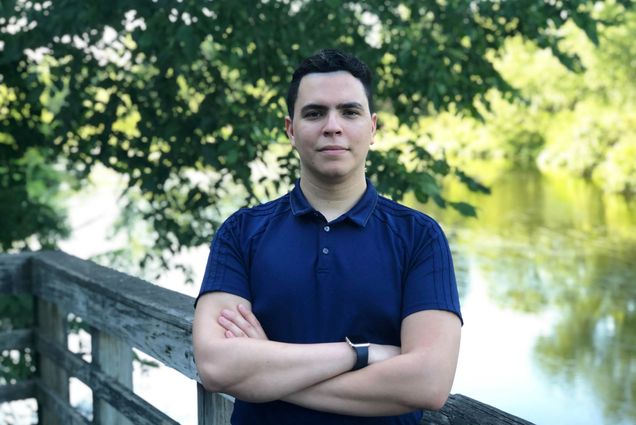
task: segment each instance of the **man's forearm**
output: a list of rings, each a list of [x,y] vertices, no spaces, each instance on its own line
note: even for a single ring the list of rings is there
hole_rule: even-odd
[[[397,356],[354,372],[342,374],[285,397],[284,400],[307,408],[341,414],[360,416],[374,416],[397,415],[423,408],[430,409],[439,409],[447,399],[449,389],[445,382],[439,382],[440,378],[435,372],[424,367],[427,362],[423,353],[410,353]]]
[[[351,369],[355,361],[355,356],[349,346],[345,343],[307,344],[290,344],[246,338],[232,338],[221,340],[213,340],[202,347],[197,357],[197,366],[206,390],[218,392],[224,392],[246,401],[261,402],[276,400],[341,374]]]
[[[460,323],[455,315],[442,311],[422,311],[408,316],[402,323],[401,335],[402,347],[372,344],[369,349],[369,366],[358,371],[347,373],[354,364],[354,353],[348,345],[343,343],[303,345],[270,342],[257,319],[249,309],[239,306],[238,312],[224,311],[218,321],[225,330],[225,341],[243,342],[248,345],[232,346],[214,344],[215,350],[207,350],[208,354],[217,351],[216,356],[236,352],[244,355],[231,359],[238,365],[246,365],[239,378],[234,374],[235,385],[227,385],[231,390],[216,390],[228,392],[248,401],[268,401],[278,398],[311,409],[358,416],[374,416],[395,415],[423,408],[435,410],[443,406],[450,392],[456,366],[460,335]],[[268,363],[270,348],[286,346],[291,357],[279,356],[273,358],[274,365]],[[250,350],[262,350],[257,357],[250,356]],[[250,383],[254,384],[260,393],[251,393]],[[277,385],[271,382],[277,376],[284,380]],[[250,346],[249,341],[262,343]],[[220,367],[230,366],[231,361]]]

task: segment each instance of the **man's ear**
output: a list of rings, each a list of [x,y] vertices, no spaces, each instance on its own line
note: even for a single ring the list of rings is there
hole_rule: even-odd
[[[293,123],[292,119],[288,116],[286,116],[285,119],[285,130],[287,135],[290,140],[292,146],[295,148],[295,140],[293,127]]]
[[[373,145],[375,140],[374,140],[377,128],[377,114],[375,113],[374,112],[371,116],[372,126],[371,133],[372,131],[371,145]]]

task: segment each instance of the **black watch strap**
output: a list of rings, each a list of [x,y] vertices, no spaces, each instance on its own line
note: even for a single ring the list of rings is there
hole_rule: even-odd
[[[368,366],[369,348],[370,344],[368,342],[360,343],[357,338],[353,338],[345,337],[346,341],[354,350],[356,354],[356,362],[351,370],[354,371],[362,368]]]
[[[354,371],[366,367],[368,364],[369,345],[356,346],[354,345],[353,347],[356,353],[357,358],[354,366],[351,371]]]

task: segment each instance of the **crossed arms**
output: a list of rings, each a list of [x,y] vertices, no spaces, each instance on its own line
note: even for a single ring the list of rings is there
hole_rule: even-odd
[[[443,406],[451,389],[458,357],[461,325],[458,317],[449,312],[437,310],[424,310],[410,315],[403,320],[401,328],[401,347],[372,344],[369,350],[369,367],[350,372],[355,362],[355,352],[344,342],[313,344],[287,344],[268,340],[257,319],[251,312],[251,304],[241,297],[221,292],[204,294],[198,301],[193,324],[193,341],[196,364],[203,384],[207,391],[228,393],[242,400],[256,402],[282,400],[312,409],[348,415],[365,416],[397,415],[422,408],[436,410]]]

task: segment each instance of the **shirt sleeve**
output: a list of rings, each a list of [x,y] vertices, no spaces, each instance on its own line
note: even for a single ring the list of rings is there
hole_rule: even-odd
[[[448,242],[440,226],[434,221],[427,217],[428,221],[424,226],[420,227],[421,231],[414,242],[411,259],[406,277],[403,296],[402,318],[418,311],[427,310],[445,310],[456,314],[463,323],[463,319],[461,314],[457,287],[452,258]]]
[[[204,293],[219,291],[230,293],[244,298],[251,301],[251,295],[249,289],[247,263],[238,233],[240,220],[237,213],[226,220],[217,231],[212,242],[200,291],[195,302],[195,308],[198,300]]]

